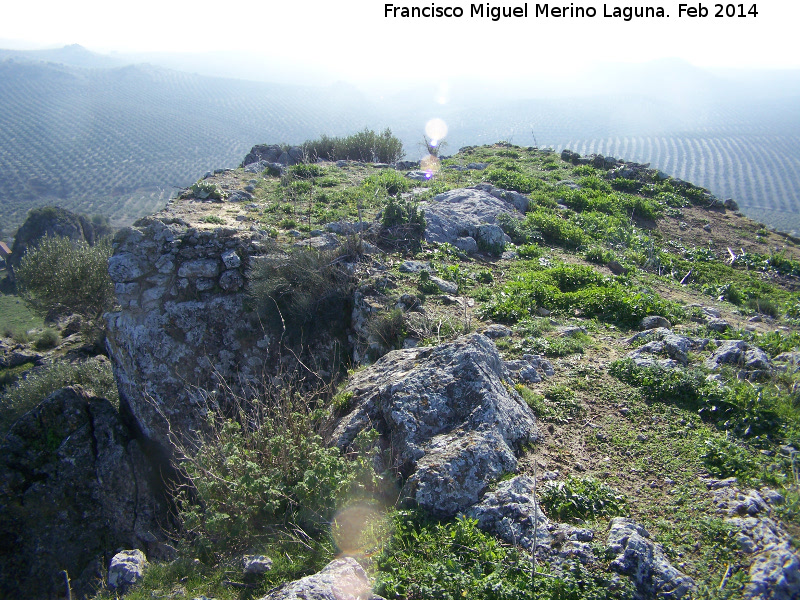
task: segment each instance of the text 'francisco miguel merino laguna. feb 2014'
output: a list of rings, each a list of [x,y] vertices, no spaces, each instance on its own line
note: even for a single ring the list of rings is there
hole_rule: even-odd
[[[638,18],[667,18],[671,15],[662,6],[638,6],[632,5],[622,6],[603,4],[601,10],[594,6],[574,5],[552,5],[548,3],[531,4],[530,11],[528,2],[519,5],[494,6],[489,3],[470,4],[467,8],[459,5],[441,5],[407,6],[384,3],[384,18],[487,18],[497,22],[502,18],[527,18],[531,16],[535,18],[616,18],[628,21]],[[701,3],[693,4],[681,3],[677,5],[677,18],[718,17],[757,17],[758,11],[755,4],[717,4],[705,6]]]

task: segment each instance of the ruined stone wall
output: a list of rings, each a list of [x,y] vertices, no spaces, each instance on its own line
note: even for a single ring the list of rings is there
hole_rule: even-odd
[[[179,218],[157,216],[140,220],[134,227],[121,230],[114,238],[114,254],[108,264],[121,309],[106,315],[108,327],[108,349],[113,360],[123,408],[129,411],[146,437],[168,448],[168,428],[187,433],[197,430],[203,423],[208,395],[225,382],[234,385],[259,378],[269,360],[273,337],[261,328],[255,315],[246,309],[245,276],[251,257],[264,254],[268,243],[262,233],[232,228],[203,229],[193,226]]]

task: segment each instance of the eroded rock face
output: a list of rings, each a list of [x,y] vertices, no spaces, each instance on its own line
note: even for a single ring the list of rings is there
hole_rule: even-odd
[[[320,572],[281,586],[260,600],[299,600],[303,599],[324,600],[384,600],[381,596],[372,593],[372,583],[364,570],[355,559],[348,557],[334,560],[330,563]]]
[[[165,524],[166,509],[154,490],[158,481],[140,447],[120,420],[117,412],[107,400],[89,396],[79,386],[56,391],[35,409],[25,415],[14,425],[0,448],[0,597],[37,599],[55,597],[66,589],[61,570],[68,571],[77,598],[83,598],[102,581],[102,570],[118,547],[144,548],[157,557],[162,550],[158,540]]]
[[[452,515],[475,503],[490,482],[506,472],[515,470],[517,462],[514,451],[521,444],[534,441],[538,438],[534,414],[522,399],[503,384],[506,368],[493,343],[481,334],[475,334],[432,348],[415,348],[391,352],[352,378],[345,391],[353,394],[354,409],[337,423],[331,442],[342,449],[350,446],[360,431],[375,427],[393,450],[393,467],[405,480],[404,493],[426,509],[444,516]]]

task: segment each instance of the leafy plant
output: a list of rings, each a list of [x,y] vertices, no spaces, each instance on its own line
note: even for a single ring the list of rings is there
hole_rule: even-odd
[[[239,552],[255,544],[262,543],[277,531],[291,531],[292,526],[305,531],[304,537],[319,534],[336,509],[372,490],[375,481],[370,458],[366,453],[354,461],[346,460],[337,449],[327,447],[316,430],[313,396],[305,399],[292,385],[280,389],[265,387],[256,399],[227,398],[226,403],[235,405],[231,416],[225,416],[221,409],[210,408],[206,427],[197,443],[189,445],[175,438],[181,469],[188,484],[177,490],[179,517],[192,544],[201,551],[223,556]],[[368,433],[358,439],[365,448],[374,444],[375,436]]]
[[[614,516],[623,515],[627,513],[625,497],[612,488],[590,477],[579,478],[569,477],[566,481],[554,482],[547,482],[541,489],[541,501],[550,518],[562,521],[590,519],[602,516]]]
[[[353,160],[365,162],[376,162],[393,163],[402,158],[404,154],[402,143],[388,128],[379,134],[366,128],[362,131],[344,138],[323,135],[319,139],[307,141],[301,146],[310,163],[320,159],[333,161],[342,160]]]
[[[189,196],[204,200],[207,199],[221,200],[226,196],[225,192],[214,183],[210,181],[200,180],[191,186],[188,191]]]
[[[449,522],[438,522],[416,512],[398,511],[394,515],[395,534],[377,562],[378,570],[375,592],[390,600],[426,600],[432,598],[447,600],[546,600],[595,600],[632,597],[633,588],[629,581],[612,587],[607,573],[589,570],[578,562],[568,563],[558,572],[533,571],[527,555],[479,529],[475,520],[461,517]]]

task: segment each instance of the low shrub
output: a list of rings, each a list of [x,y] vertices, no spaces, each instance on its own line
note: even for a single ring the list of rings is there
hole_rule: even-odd
[[[32,409],[53,392],[64,387],[72,385],[80,385],[96,395],[107,399],[115,405],[119,405],[119,397],[110,362],[106,360],[90,359],[79,363],[71,363],[64,360],[57,361],[49,365],[35,369],[26,370],[25,376],[7,387],[0,396],[0,435],[4,433],[21,415]]]
[[[633,586],[627,577],[613,585],[611,575],[601,570],[590,570],[578,561],[565,563],[561,570],[552,572],[534,571],[528,556],[516,547],[508,545],[479,529],[475,520],[461,517],[449,522],[438,522],[416,512],[400,511],[394,515],[395,534],[377,561],[378,573],[374,592],[390,600],[421,600],[433,598],[445,600],[508,600],[512,599],[527,600],[607,600],[633,597]]]
[[[39,334],[34,342],[34,347],[38,350],[47,350],[53,348],[59,344],[60,340],[60,335],[56,330],[48,328],[43,331]]]
[[[376,341],[381,347],[380,351],[372,359],[376,359],[389,351],[395,349],[399,349],[405,336],[405,330],[403,312],[399,309],[394,309],[387,312],[379,313],[373,316],[368,323],[367,328],[369,338]]]
[[[374,490],[376,480],[367,448],[371,448],[376,440],[374,432],[363,434],[355,443],[365,450],[358,460],[347,460],[337,448],[328,448],[317,431],[320,422],[314,419],[315,394],[299,394],[292,383],[279,389],[265,387],[254,399],[224,398],[224,404],[234,407],[224,413],[210,404],[206,427],[195,444],[190,445],[175,439],[179,466],[187,483],[176,489],[178,514],[187,538],[197,552],[217,557],[233,555],[265,543],[279,532],[303,532],[299,539],[310,540],[321,535],[337,509],[349,502],[364,498]]]
[[[525,220],[526,225],[531,229],[539,232],[547,243],[571,249],[575,249],[585,244],[589,241],[587,236],[583,230],[575,224],[546,209],[539,208],[528,213]]]
[[[516,321],[536,314],[537,308],[545,308],[554,312],[571,313],[577,310],[584,316],[593,317],[631,327],[636,327],[643,317],[651,315],[662,315],[674,322],[682,319],[684,313],[676,304],[664,300],[657,295],[646,291],[638,291],[602,275],[589,266],[564,265],[536,271],[524,273],[506,284],[496,292],[495,297],[483,310],[485,315],[499,321]]]
[[[192,197],[205,200],[206,199],[222,200],[226,194],[221,188],[212,182],[204,180],[201,180],[192,185],[184,195],[188,197]]]
[[[383,171],[378,174],[369,176],[362,181],[362,186],[369,190],[380,189],[390,196],[394,196],[407,191],[411,186],[410,181],[393,169],[389,169]]]
[[[579,478],[570,476],[566,481],[554,482],[547,482],[541,487],[540,498],[546,512],[551,519],[561,521],[592,519],[603,516],[619,516],[627,513],[625,497],[612,488],[590,477]]]
[[[486,179],[498,187],[506,190],[510,190],[525,193],[529,193],[537,189],[541,189],[545,184],[540,180],[529,177],[520,172],[503,168],[490,169],[486,174]]]

